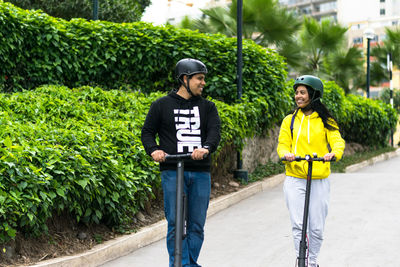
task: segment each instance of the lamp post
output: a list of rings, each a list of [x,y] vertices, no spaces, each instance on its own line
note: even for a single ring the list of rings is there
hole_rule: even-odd
[[[394,107],[393,96],[393,86],[392,73],[393,67],[392,54],[390,51],[387,55],[387,68],[389,72],[390,88],[390,104],[392,108]],[[391,129],[391,143],[392,147],[394,146],[394,142],[393,129]]]
[[[98,0],[93,0],[93,20],[98,20],[98,11],[99,5]]]
[[[369,28],[364,31],[364,36],[367,40],[367,71],[366,84],[366,88],[367,98],[369,98],[370,94],[370,40],[374,38],[375,34],[373,30],[374,29]]]
[[[243,0],[238,0],[237,3],[237,96],[239,100],[241,100],[242,94],[242,61],[243,63],[242,54],[242,10]]]
[[[242,22],[243,18],[242,14],[243,6],[243,0],[237,0],[237,76],[236,80],[237,84],[237,97],[239,101],[241,101],[242,95],[242,67],[243,63],[242,50]],[[234,171],[234,177],[241,180],[248,182],[248,172],[242,168],[242,163],[241,154],[238,150],[237,155],[237,170]]]

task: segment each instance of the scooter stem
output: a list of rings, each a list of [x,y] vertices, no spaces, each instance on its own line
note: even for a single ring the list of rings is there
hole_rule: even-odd
[[[174,267],[182,267],[182,243],[184,223],[184,206],[183,208],[184,203],[183,198],[184,200],[184,190],[183,192],[184,184],[183,186],[184,180],[184,164],[183,160],[179,160],[177,164],[177,172],[176,195],[176,203],[175,226],[175,242],[174,263]]]
[[[299,249],[298,266],[301,267],[305,267],[307,244],[306,236],[307,234],[308,217],[309,211],[310,196],[312,176],[312,166],[313,162],[312,160],[308,160],[308,170],[306,188],[305,202],[304,206],[302,234]]]

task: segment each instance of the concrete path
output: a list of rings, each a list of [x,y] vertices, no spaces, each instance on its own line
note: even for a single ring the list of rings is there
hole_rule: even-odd
[[[331,203],[326,225],[325,236],[319,259],[320,267],[367,267],[400,266],[400,156],[365,167],[351,173],[337,174],[331,174]],[[288,212],[283,199],[282,184],[258,193],[208,218],[205,231],[205,240],[199,262],[204,267],[282,267],[295,266],[295,257]],[[101,265],[103,267],[167,267],[169,263],[164,239],[137,250],[125,256]]]

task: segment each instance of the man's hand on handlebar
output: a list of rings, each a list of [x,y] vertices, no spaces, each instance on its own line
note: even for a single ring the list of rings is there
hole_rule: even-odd
[[[192,159],[197,160],[201,160],[205,158],[209,153],[209,150],[205,148],[196,148],[192,153]]]
[[[162,150],[156,150],[152,152],[151,155],[154,161],[159,162],[163,162],[165,161],[165,157],[167,154]]]

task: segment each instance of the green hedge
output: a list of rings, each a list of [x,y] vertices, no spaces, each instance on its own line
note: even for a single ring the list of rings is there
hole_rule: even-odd
[[[333,82],[325,82],[324,96],[323,101],[334,115],[338,121],[344,139],[348,142],[355,142],[363,145],[380,147],[388,145],[388,139],[390,134],[390,130],[396,128],[396,124],[398,119],[396,110],[392,108],[387,104],[379,100],[367,99],[363,97],[354,95],[349,95],[345,96],[343,89]]]
[[[69,20],[73,18],[78,18],[93,19],[93,0],[39,0],[8,0],[6,1],[24,9],[39,9],[54,17],[57,17]],[[150,5],[151,1],[149,0],[103,0],[99,1],[98,14],[99,19],[116,22],[128,22],[139,21],[146,7]]]
[[[366,99],[360,96],[351,95],[347,97],[346,114],[345,124],[343,124],[344,132],[344,138],[349,142],[356,142],[364,145],[381,147],[389,145],[389,138],[391,129],[395,130],[398,118],[396,110],[390,107],[391,106],[378,100]]]
[[[120,91],[105,92],[97,88],[85,88],[70,90],[63,87],[43,87],[36,90],[12,94],[2,94],[0,101],[1,124],[0,139],[1,146],[0,175],[0,243],[15,235],[16,230],[35,234],[46,229],[46,220],[54,214],[65,211],[75,216],[76,220],[86,223],[104,223],[113,225],[125,222],[152,197],[152,188],[159,188],[158,166],[153,162],[148,160],[140,141],[140,130],[152,97],[148,98],[138,93],[127,94]]]
[[[156,92],[146,96],[139,92],[126,92],[119,90],[104,91],[98,88],[86,87],[75,89],[57,86],[44,86],[34,90],[0,95],[0,148],[2,156],[0,163],[0,243],[15,236],[16,231],[27,232],[36,234],[46,230],[46,221],[54,214],[65,212],[72,214],[78,222],[117,225],[127,222],[153,195],[160,186],[158,166],[145,153],[140,140],[140,131],[151,102],[165,94]],[[233,144],[237,147],[242,147],[244,138],[262,132],[263,127],[272,127],[276,119],[269,120],[267,115],[271,107],[260,98],[255,105],[244,99],[243,103],[232,106],[214,99],[220,114],[222,123],[222,135],[221,146]],[[219,160],[217,152],[214,162]]]
[[[202,60],[209,68],[207,95],[231,103],[236,101],[236,39],[220,35],[209,35],[182,29],[177,29],[172,26],[155,26],[142,22],[121,24],[102,21],[91,22],[81,19],[75,19],[68,21],[53,18],[43,13],[22,10],[8,3],[0,3],[0,63],[2,67],[0,71],[0,88],[5,91],[31,89],[43,84],[61,84],[71,88],[86,85],[97,85],[105,89],[117,89],[121,86],[130,87],[147,93],[155,91],[168,91],[174,84],[173,71],[176,63],[180,58],[193,57]],[[282,99],[285,86],[286,71],[283,59],[272,50],[263,48],[246,39],[243,44],[243,93],[251,98],[264,95],[273,106],[273,99]]]

